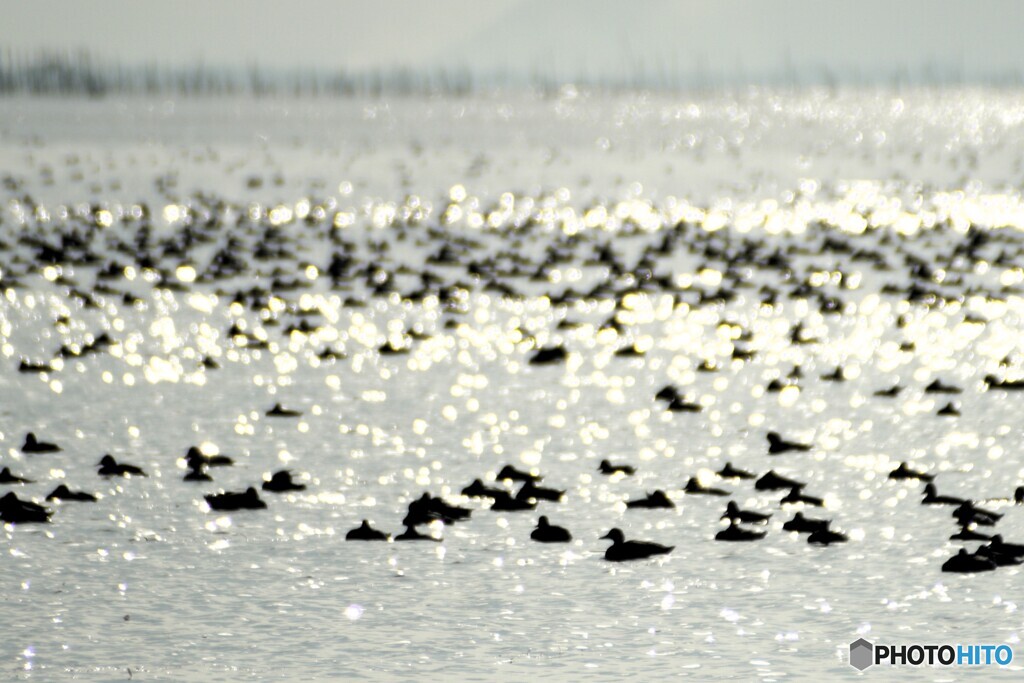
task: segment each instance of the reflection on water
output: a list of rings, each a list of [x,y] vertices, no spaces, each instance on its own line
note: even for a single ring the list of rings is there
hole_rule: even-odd
[[[34,482],[6,487],[39,502],[59,484],[96,495],[98,502],[51,501],[51,524],[5,526],[3,669],[11,676],[56,672],[232,681],[277,670],[287,677],[420,676],[425,670],[514,679],[542,670],[567,674],[738,676],[772,680],[801,671],[844,672],[845,647],[859,634],[895,640],[1017,642],[1016,605],[1004,590],[1016,567],[977,577],[943,575],[939,568],[961,545],[950,507],[922,506],[922,481],[888,477],[901,462],[934,477],[939,493],[986,502],[1008,541],[1023,538],[1013,495],[1024,474],[1012,456],[1019,438],[1012,382],[1021,378],[1022,215],[1019,194],[968,181],[936,186],[889,178],[907,170],[897,164],[877,182],[805,177],[777,193],[725,188],[709,199],[649,192],[639,180],[593,187],[602,170],[570,164],[566,179],[533,192],[495,172],[439,177],[430,191],[364,197],[333,175],[237,184],[291,153],[287,148],[193,150],[187,164],[203,170],[194,181],[155,171],[179,152],[128,143],[70,153],[61,145],[29,150],[9,141],[3,157],[26,162],[5,180],[0,256],[4,466]],[[419,526],[439,543],[354,543],[343,538],[363,520],[394,537],[424,491],[473,512],[468,520]],[[609,529],[675,548],[656,560],[617,564],[603,561]],[[771,514],[754,543],[715,542],[729,500],[744,511]],[[796,513],[830,521],[849,541],[821,548],[782,527]],[[267,510],[213,510],[204,495],[255,488]],[[498,474],[505,465],[542,476],[531,511],[510,510],[522,484]],[[718,474],[726,464],[760,477],[770,470],[807,485],[796,493]],[[978,113],[968,105],[952,123],[887,110],[903,127],[968,126]],[[541,514],[572,533],[569,543],[538,544],[530,539]],[[729,134],[739,115],[724,108],[708,123],[699,109],[680,118]],[[99,477],[96,464],[105,453],[147,475]],[[306,489],[274,492],[261,487],[284,468]],[[63,449],[30,455],[20,448],[28,431]],[[834,135],[826,157],[862,149],[865,140]],[[544,142],[550,157],[577,149],[554,136]],[[460,493],[476,478],[493,491],[482,499]],[[768,131],[795,115],[786,109],[773,117],[758,109]],[[110,185],[150,183],[131,200]],[[89,182],[99,186],[88,203],[73,198]],[[815,101],[818,113],[850,104]],[[415,164],[414,145],[397,162]],[[190,470],[213,481],[183,481]]]

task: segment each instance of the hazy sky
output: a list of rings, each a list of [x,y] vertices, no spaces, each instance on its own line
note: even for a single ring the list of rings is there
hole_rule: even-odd
[[[992,79],[1024,67],[1024,42],[1018,38],[1024,23],[1024,4],[1013,0],[865,0],[841,3],[827,0],[717,0],[713,2],[650,0],[626,3],[609,0],[389,0],[385,2],[342,0],[218,0],[165,2],[98,0],[0,0],[5,19],[0,25],[0,45],[21,51],[39,48],[87,48],[98,56],[134,63],[294,66],[356,69],[401,66],[428,68],[459,66],[486,72],[502,70],[614,79],[638,72],[701,74],[714,79],[753,79],[779,74],[803,79],[828,73],[830,77],[864,80],[956,74],[965,78]]]

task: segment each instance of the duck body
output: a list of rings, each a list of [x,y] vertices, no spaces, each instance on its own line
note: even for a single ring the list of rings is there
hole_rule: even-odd
[[[564,543],[572,541],[572,534],[565,528],[551,524],[546,516],[541,516],[538,521],[538,525],[531,533],[531,539],[538,542],[545,543]]]
[[[204,498],[211,509],[217,511],[234,511],[246,509],[264,509],[267,507],[265,502],[260,499],[255,488],[250,487],[243,492],[227,492],[216,494],[205,495]]]
[[[670,553],[675,547],[644,541],[626,541],[620,529],[613,529],[601,539],[609,539],[613,541],[612,545],[605,551],[604,560],[618,562],[645,559],[651,557]]]

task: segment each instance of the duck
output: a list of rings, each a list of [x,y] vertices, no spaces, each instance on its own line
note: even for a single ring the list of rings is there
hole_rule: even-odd
[[[605,550],[604,559],[608,561],[618,562],[642,559],[670,553],[675,546],[668,546],[646,541],[626,541],[622,531],[616,527],[600,538],[611,540],[613,544]]]
[[[811,450],[811,445],[788,441],[782,438],[777,432],[772,431],[767,433],[767,439],[769,443],[769,454],[774,455],[778,455],[789,452],[806,452]]]
[[[690,494],[705,495],[726,496],[731,494],[723,489],[705,486],[695,477],[691,477],[683,489],[685,493]]]
[[[468,497],[492,497],[508,492],[504,490],[488,487],[479,478],[474,480],[471,484],[462,489],[461,494]]]
[[[405,530],[394,538],[395,541],[426,541],[439,542],[441,540],[430,535],[419,532],[415,526],[406,526]]]
[[[888,388],[875,391],[872,395],[879,397],[895,398],[903,391],[903,387],[898,384],[896,384]]]
[[[666,385],[655,394],[655,399],[670,402],[680,397],[677,389],[671,385]]]
[[[525,481],[540,482],[544,477],[520,470],[511,465],[506,465],[497,474],[496,479],[499,480],[509,479],[514,481],[527,482]]]
[[[770,470],[755,482],[755,490],[771,490],[790,489],[796,486],[805,486],[805,483],[784,477],[771,470]]]
[[[548,365],[563,362],[567,359],[568,353],[564,347],[559,346],[538,349],[530,358],[528,362],[532,365]]]
[[[572,541],[572,535],[566,528],[550,524],[547,516],[542,516],[538,519],[537,526],[531,533],[531,539],[538,542],[545,543],[563,543]]]
[[[730,523],[728,527],[718,532],[714,540],[734,542],[753,541],[762,539],[766,536],[766,531],[757,531],[746,529],[740,526],[738,520],[734,519],[730,519]]]
[[[631,466],[622,464],[616,465],[611,464],[606,458],[600,462],[598,470],[603,474],[608,475],[622,474],[623,475],[631,475],[635,474],[635,468]]]
[[[944,384],[940,379],[936,379],[925,387],[925,393],[956,394],[962,393],[962,389],[954,385],[950,385]]]
[[[829,545],[833,543],[842,543],[848,541],[847,535],[833,530],[829,528],[830,521],[825,521],[824,526],[812,532],[808,538],[808,543],[816,545]]]
[[[212,481],[212,477],[207,472],[207,466],[203,464],[197,464],[196,466],[190,467],[189,471],[183,476],[183,481],[194,482],[207,482]]]
[[[436,521],[440,521],[445,524],[452,524],[469,518],[472,510],[447,503],[442,499],[424,492],[421,497],[410,502],[408,506],[408,512],[403,521],[404,526],[416,526]],[[507,492],[501,492],[507,497]]]
[[[821,498],[807,495],[802,493],[803,486],[793,486],[789,493],[780,500],[780,504],[792,504],[803,503],[809,505],[820,507],[824,507],[824,500]]]
[[[702,412],[703,408],[700,404],[685,400],[680,397],[676,397],[670,401],[666,407],[666,410],[673,412],[678,412],[697,413]]]
[[[197,465],[204,465],[208,467],[215,467],[230,466],[234,464],[233,459],[227,456],[221,455],[214,455],[208,456],[202,453],[198,447],[193,446],[188,449],[185,458],[186,462],[189,467],[193,468]]]
[[[533,481],[526,481],[522,485],[515,497],[522,500],[530,500],[528,499],[543,500],[553,502],[560,502],[565,495],[565,491],[556,489],[537,486]]]
[[[677,507],[673,503],[662,490],[658,489],[641,499],[626,501],[625,505],[627,509],[657,509],[661,508],[670,509]]]
[[[21,449],[23,453],[38,454],[53,453],[62,451],[61,447],[53,443],[39,441],[34,433],[28,432],[25,437],[24,443]]]
[[[976,525],[972,523],[965,524],[967,525],[962,525],[960,531],[950,536],[950,540],[990,540],[994,537],[974,530]]]
[[[122,464],[117,462],[111,455],[107,454],[98,462],[99,468],[98,474],[102,476],[148,476],[140,467],[129,464]]]
[[[390,541],[390,536],[383,532],[372,528],[367,520],[363,519],[360,526],[347,532],[346,536],[346,540],[353,541]]]
[[[748,471],[736,468],[729,462],[726,462],[722,469],[716,472],[717,476],[724,478],[744,479],[745,480],[755,479],[756,475]]]
[[[47,501],[58,500],[67,501],[90,502],[96,502],[98,498],[94,495],[86,492],[70,490],[66,485],[60,483],[46,498]]]
[[[829,525],[829,520],[804,517],[801,512],[796,512],[793,518],[784,523],[783,528],[785,531],[801,533],[813,533],[823,529],[827,529]]]
[[[25,484],[34,483],[33,480],[27,479],[13,474],[8,467],[4,466],[0,471],[0,484]]]
[[[0,521],[10,524],[25,523],[48,523],[51,512],[45,507],[30,501],[21,500],[12,491],[0,498]]]
[[[744,510],[740,509],[734,501],[728,501],[726,512],[719,519],[727,519],[747,523],[767,523],[771,517],[771,514],[767,514]]]
[[[1011,391],[1015,391],[1024,390],[1024,379],[1013,380],[999,379],[993,375],[989,374],[984,377],[984,382],[989,389],[996,388]]]
[[[267,506],[265,502],[260,499],[255,488],[249,487],[243,492],[225,492],[218,494],[213,494],[205,495],[204,498],[211,510],[222,511],[234,511],[246,509],[265,509]]]
[[[494,511],[525,511],[535,509],[537,504],[536,500],[520,499],[512,496],[506,492],[502,492],[493,496],[493,502],[490,509]]]
[[[293,483],[291,471],[287,470],[279,470],[273,474],[269,480],[263,482],[261,488],[266,491],[276,492],[301,491],[306,489],[306,485],[294,482]]]
[[[939,416],[959,416],[961,415],[958,404],[955,402],[948,402],[945,406],[938,410],[936,414]]]
[[[930,482],[934,480],[934,476],[911,468],[906,462],[901,462],[900,465],[889,473],[888,478],[895,480],[917,480],[926,482]]]
[[[1018,565],[1024,563],[1024,556],[1019,553],[1008,552],[994,544],[990,542],[979,547],[975,552],[977,556],[986,558],[992,561],[997,566],[1005,566]]]
[[[965,499],[950,496],[938,495],[936,487],[931,483],[927,483],[924,488],[924,497],[921,504],[932,505],[961,505],[965,503]]]
[[[943,572],[960,573],[971,573],[994,570],[997,566],[991,559],[973,554],[969,554],[966,549],[961,548],[957,554],[944,562],[941,569]]]
[[[282,407],[282,403],[274,403],[272,408],[265,413],[266,417],[271,418],[295,418],[302,417],[302,411],[295,411]]]
[[[951,515],[958,518],[970,517],[970,521],[977,521],[983,519],[991,523],[985,525],[991,525],[1003,518],[1003,515],[987,509],[976,506],[973,502],[968,500],[956,508]]]

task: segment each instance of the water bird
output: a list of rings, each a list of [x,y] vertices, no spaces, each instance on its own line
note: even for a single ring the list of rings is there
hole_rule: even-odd
[[[204,495],[204,499],[212,510],[221,511],[234,511],[246,509],[265,509],[267,506],[265,502],[261,500],[255,488],[249,487],[243,492],[225,492],[217,494],[212,494]]]
[[[197,464],[196,466],[190,467],[188,472],[183,476],[183,481],[196,482],[207,482],[212,481],[212,477],[208,473],[206,464]]]
[[[215,467],[230,466],[234,464],[233,459],[227,456],[221,455],[212,455],[208,456],[202,453],[198,447],[193,446],[188,449],[185,459],[188,466],[193,468],[198,465],[204,465],[208,467]]]
[[[790,489],[796,486],[805,486],[805,483],[790,479],[777,474],[774,470],[770,470],[755,482],[755,490],[771,490]]]
[[[1003,566],[1018,565],[1024,563],[1024,558],[1019,554],[1005,552],[991,543],[982,545],[977,548],[975,552],[975,556],[986,558],[993,562],[997,566]]]
[[[556,346],[538,349],[530,358],[528,362],[533,365],[544,365],[553,364],[565,361],[569,354],[563,346]]]
[[[799,452],[806,452],[812,450],[810,445],[784,440],[777,432],[772,431],[767,433],[767,439],[769,443],[769,454],[777,455],[792,451]]]
[[[407,514],[402,523],[407,526],[416,526],[439,520],[445,524],[452,524],[469,518],[472,510],[447,503],[442,499],[424,492],[421,497],[409,503]],[[507,492],[501,492],[507,497]]]
[[[439,542],[441,540],[430,535],[419,532],[415,526],[406,526],[405,530],[394,538],[395,541],[426,541]]]
[[[796,512],[793,518],[787,521],[783,526],[784,531],[802,533],[811,533],[828,528],[829,520],[804,517],[801,512]]]
[[[721,469],[715,473],[722,478],[731,478],[748,480],[756,478],[756,475],[748,471],[736,468],[728,461]]]
[[[270,410],[266,411],[265,415],[269,417],[298,417],[302,415],[302,412],[290,409],[284,409],[280,403],[276,403]]]
[[[33,480],[27,479],[13,474],[8,467],[4,466],[0,471],[0,484],[26,484],[33,483]]]
[[[696,413],[700,412],[704,409],[700,404],[684,400],[679,397],[677,397],[668,403],[666,410],[673,412],[681,412]]]
[[[961,498],[942,495],[938,495],[935,485],[931,483],[927,483],[924,488],[924,497],[921,504],[932,505],[961,505],[967,501]]]
[[[471,484],[462,489],[461,494],[468,497],[492,497],[508,492],[504,490],[487,487],[479,478],[474,480]]]
[[[39,454],[59,452],[62,450],[59,446],[53,443],[39,441],[34,433],[28,432],[25,437],[24,443],[21,449],[23,453],[35,454]]]
[[[565,528],[551,524],[546,516],[542,516],[538,519],[537,526],[531,533],[531,539],[538,542],[547,543],[561,543],[570,542],[572,539],[571,533]]]
[[[934,476],[911,468],[906,462],[901,462],[900,465],[889,473],[888,478],[895,480],[917,480],[927,482],[933,481]]]
[[[677,389],[670,385],[666,385],[655,394],[655,399],[670,402],[680,397],[679,396]]]
[[[802,493],[803,485],[792,487],[789,493],[780,500],[780,504],[793,504],[802,503],[813,506],[824,507],[824,500],[821,498],[807,495]]]
[[[520,499],[512,496],[506,492],[502,492],[493,496],[493,502],[490,509],[494,511],[522,511],[533,510],[537,504],[535,500]]]
[[[669,509],[677,507],[674,504],[663,491],[659,489],[640,499],[626,501],[625,506],[629,509],[657,509],[662,508]]]
[[[966,549],[961,548],[957,554],[953,557],[944,562],[941,568],[943,572],[962,573],[970,573],[995,570],[996,565],[991,559],[968,553]]]
[[[762,539],[766,536],[766,531],[757,531],[746,529],[740,526],[738,520],[734,519],[730,519],[730,523],[728,527],[718,532],[714,540],[734,542],[753,541]]]
[[[46,500],[49,501],[56,500],[86,502],[96,502],[97,498],[95,495],[81,491],[72,491],[65,484],[60,484],[51,492],[47,495]]]
[[[605,459],[600,462],[598,470],[603,474],[608,475],[620,474],[627,475],[631,475],[635,474],[635,468],[631,466],[622,464],[614,465]]]
[[[554,502],[560,502],[565,495],[565,491],[552,488],[542,487],[537,485],[532,481],[527,481],[522,484],[520,489],[516,494],[516,498],[523,500],[533,499]]]
[[[993,526],[1004,515],[977,507],[970,501],[965,501],[953,511],[952,516],[958,520],[961,525],[973,523],[983,526]]]
[[[935,379],[925,387],[925,393],[956,394],[962,393],[962,389],[954,385],[948,385],[944,383],[939,379]]]
[[[726,512],[719,519],[727,519],[747,523],[767,523],[771,516],[770,514],[759,513],[740,509],[734,501],[728,501]]]
[[[346,533],[346,540],[353,541],[390,541],[390,536],[383,532],[372,528],[369,523],[365,518],[359,527],[351,530]]]
[[[887,397],[892,398],[898,396],[902,392],[903,388],[898,383],[889,388],[875,391],[873,395],[880,397]]]
[[[936,414],[940,416],[961,416],[958,405],[956,402],[948,402],[945,406],[938,410]]]
[[[98,463],[99,467],[98,474],[102,476],[147,476],[145,472],[139,467],[129,464],[118,463],[111,455],[107,454]]]
[[[292,473],[288,470],[279,470],[273,474],[269,480],[263,482],[261,488],[266,491],[276,492],[301,491],[306,489],[306,485],[294,482],[292,479]]]
[[[984,377],[984,381],[988,389],[996,388],[1011,391],[1015,391],[1024,390],[1024,379],[1012,380],[1005,379],[1001,380],[993,375],[989,374]]]
[[[525,482],[527,481],[538,482],[542,480],[542,476],[520,470],[511,465],[506,465],[497,474],[496,479],[500,480],[509,479],[515,481]]]
[[[675,546],[666,546],[646,541],[626,541],[622,531],[616,527],[600,538],[612,540],[612,545],[605,550],[604,560],[617,562],[642,559],[669,553],[673,550]]]
[[[685,493],[690,494],[704,495],[723,496],[727,496],[731,493],[722,489],[706,486],[700,482],[697,477],[691,477],[683,489]]]
[[[969,523],[965,525],[962,525],[960,531],[950,536],[950,540],[988,540],[992,539],[992,536],[976,531],[974,523]]]
[[[18,371],[22,373],[34,373],[49,372],[53,370],[53,367],[48,363],[37,363],[22,359],[19,364]]]
[[[8,524],[27,523],[43,523],[50,522],[49,518],[52,513],[45,507],[30,501],[21,500],[12,491],[0,498],[0,520]]]
[[[824,526],[812,532],[808,538],[808,543],[818,545],[829,545],[833,543],[842,543],[848,541],[847,535],[833,530],[829,528],[830,522],[825,521]]]

